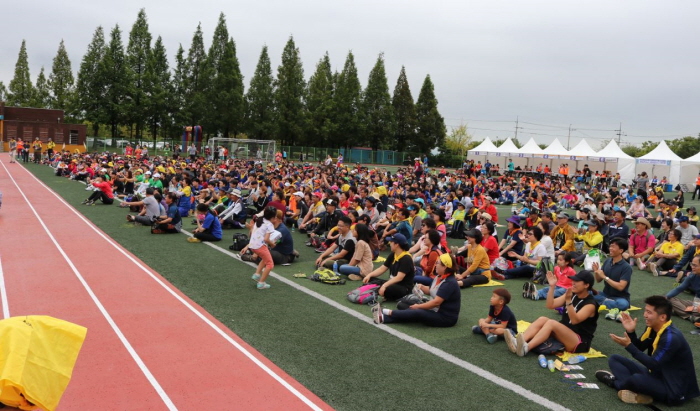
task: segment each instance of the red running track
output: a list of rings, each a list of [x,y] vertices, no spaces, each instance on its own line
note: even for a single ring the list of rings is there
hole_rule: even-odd
[[[222,409],[268,410],[331,409],[328,405],[256,351],[137,258],[117,244],[35,178],[19,164],[9,164],[9,157],[4,153],[0,157],[0,190],[4,193],[3,206],[0,210],[0,255],[10,316],[48,315],[82,325],[89,330],[75,367],[72,379],[59,405],[59,410],[146,410],[179,409],[183,410]]]

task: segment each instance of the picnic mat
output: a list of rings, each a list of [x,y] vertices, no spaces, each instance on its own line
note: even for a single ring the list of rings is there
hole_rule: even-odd
[[[585,353],[573,353],[565,352],[557,356],[563,361],[567,361],[571,356],[581,355],[588,359],[593,358],[604,358],[607,356],[602,353],[594,348],[590,348],[589,352]],[[520,319],[517,323],[518,333],[522,333],[529,327],[531,323]]]
[[[490,279],[489,283],[477,285],[473,285],[473,287],[486,287],[499,286],[503,286],[504,284],[500,282]]]
[[[634,306],[630,306],[630,308],[626,311],[630,311],[641,310],[641,308],[639,307]],[[602,311],[609,311],[609,309],[603,305],[602,305],[600,306],[599,307],[599,312]]]
[[[374,260],[372,261],[375,263],[381,263],[386,261],[386,258],[381,256],[379,256]]]

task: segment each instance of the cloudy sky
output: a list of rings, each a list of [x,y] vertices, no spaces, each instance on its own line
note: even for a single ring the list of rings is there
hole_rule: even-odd
[[[9,1],[2,5],[3,22],[0,26],[0,82],[10,83],[21,41],[26,38],[32,78],[43,65],[48,74],[60,40],[64,38],[75,72],[98,24],[104,27],[107,34],[116,23],[123,29],[125,40],[140,8],[145,7],[152,36],[162,36],[171,61],[180,43],[187,50],[197,24],[201,22],[208,48],[220,11],[226,15],[229,31],[237,44],[238,55],[247,88],[263,45],[268,44],[274,70],[279,66],[281,51],[292,34],[302,56],[306,78],[311,75],[318,60],[328,50],[334,69],[340,71],[348,51],[353,50],[363,86],[378,54],[384,52],[390,88],[392,92],[401,67],[405,65],[413,96],[417,98],[424,77],[430,73],[442,113],[449,128],[466,122],[476,139],[513,137],[517,117],[521,143],[533,136],[538,143],[548,144],[558,135],[566,147],[568,128],[572,124],[571,147],[584,137],[594,149],[613,136],[622,122],[623,144],[700,134],[700,53],[698,49],[700,2],[690,0],[657,2],[613,1],[562,2],[558,1],[482,1],[346,0],[184,1],[180,0],[50,1]]]

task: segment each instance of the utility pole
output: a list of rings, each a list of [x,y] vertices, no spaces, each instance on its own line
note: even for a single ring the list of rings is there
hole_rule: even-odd
[[[520,117],[516,116],[516,120],[515,133],[514,140],[517,140],[518,136],[518,131],[520,127],[519,126],[519,118]]]
[[[618,145],[620,145],[621,141],[622,130],[621,126],[621,122],[620,121],[620,125],[618,130],[615,131],[617,131],[618,141]]]
[[[570,137],[572,129],[570,123],[568,131],[567,144],[567,150],[570,150]]]

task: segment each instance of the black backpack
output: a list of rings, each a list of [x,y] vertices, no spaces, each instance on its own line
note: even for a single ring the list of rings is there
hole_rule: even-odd
[[[249,244],[249,240],[248,235],[241,233],[237,233],[233,235],[233,244],[228,248],[231,250],[236,251],[240,251]]]

